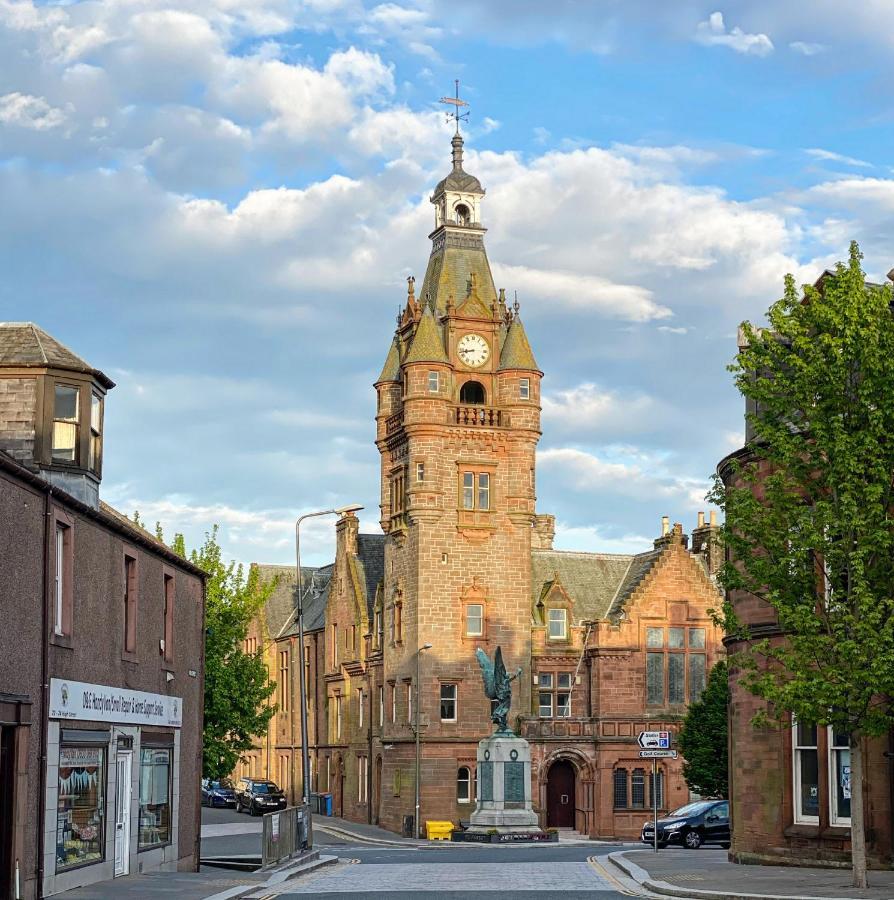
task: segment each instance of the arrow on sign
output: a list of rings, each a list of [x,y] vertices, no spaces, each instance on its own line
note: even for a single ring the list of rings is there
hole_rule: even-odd
[[[643,749],[669,749],[671,742],[671,733],[667,731],[644,731],[639,734],[638,739],[639,746]]]

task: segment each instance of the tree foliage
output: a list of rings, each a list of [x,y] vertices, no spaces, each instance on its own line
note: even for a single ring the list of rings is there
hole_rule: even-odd
[[[684,758],[683,775],[690,790],[704,797],[723,798],[728,797],[728,776],[727,721],[729,697],[728,668],[725,660],[721,660],[714,666],[709,675],[706,687],[699,699],[690,705],[677,738],[677,744]]]
[[[894,666],[894,530],[891,519],[894,464],[894,325],[889,287],[866,285],[858,245],[852,244],[848,265],[838,264],[819,290],[808,286],[801,295],[790,275],[786,280],[784,297],[769,309],[767,330],[743,325],[747,344],[732,367],[739,389],[750,402],[753,437],[745,453],[731,461],[725,485],[716,479],[712,499],[726,511],[723,539],[730,553],[721,577],[726,588],[750,594],[769,605],[767,620],[775,618],[784,640],[767,637],[751,641],[730,663],[742,669],[741,681],[751,692],[769,701],[755,723],[798,721],[832,726],[851,735],[854,884],[865,885],[865,851],[862,812],[862,737],[885,734],[894,721],[890,699]],[[749,636],[728,605],[724,624],[729,635]]]

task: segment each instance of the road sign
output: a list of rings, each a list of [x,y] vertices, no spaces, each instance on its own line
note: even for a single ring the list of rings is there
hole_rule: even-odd
[[[677,759],[677,751],[668,749],[649,749],[647,750],[641,750],[639,754],[642,759],[655,759],[666,758]]]
[[[671,733],[667,731],[644,731],[639,734],[638,739],[639,746],[644,749],[669,749],[671,744]]]

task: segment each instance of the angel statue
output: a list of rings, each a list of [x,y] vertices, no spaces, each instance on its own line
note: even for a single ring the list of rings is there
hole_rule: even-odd
[[[482,671],[485,695],[497,704],[493,705],[491,719],[497,726],[496,733],[511,733],[506,724],[511,702],[511,682],[520,676],[522,670],[520,666],[514,675],[508,675],[503,661],[501,647],[497,646],[493,663],[481,648],[476,648],[476,656]]]

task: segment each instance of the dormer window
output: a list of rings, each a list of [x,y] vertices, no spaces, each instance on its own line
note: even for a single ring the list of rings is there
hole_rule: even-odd
[[[470,210],[465,204],[461,203],[455,207],[455,214],[456,224],[464,226],[469,226],[471,219]]]
[[[72,385],[56,384],[53,427],[52,456],[54,461],[77,463],[77,459],[79,412],[79,388]]]

